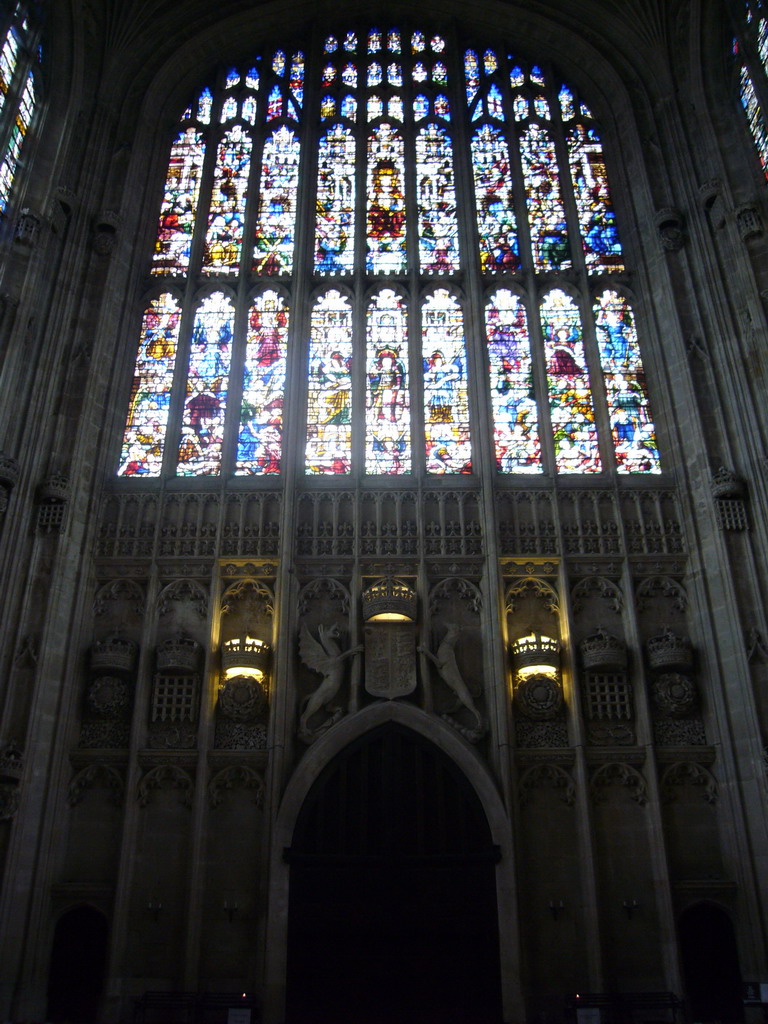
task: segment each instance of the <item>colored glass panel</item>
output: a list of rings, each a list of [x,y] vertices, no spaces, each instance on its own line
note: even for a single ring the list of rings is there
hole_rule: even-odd
[[[306,459],[306,472],[312,474],[348,474],[351,467],[352,310],[348,298],[332,289],[317,299],[311,314],[310,331]]]
[[[368,87],[375,87],[381,85],[382,81],[382,66],[378,63],[373,63],[368,66],[367,83]]]
[[[403,121],[404,113],[403,101],[401,97],[391,97],[387,103],[387,114],[389,118],[394,120]]]
[[[201,124],[206,125],[210,124],[213,100],[212,94],[209,88],[205,88],[202,92],[198,100],[197,119]]]
[[[282,50],[278,50],[274,55],[272,65],[272,69],[275,74],[280,77],[283,77],[285,73],[286,63],[286,55]]]
[[[521,137],[520,148],[525,185],[534,265],[536,270],[556,270],[569,268],[572,264],[569,247],[566,217],[561,194],[554,142],[549,133],[544,129],[531,124]]]
[[[498,87],[493,83],[488,91],[487,98],[487,109],[489,116],[500,121],[504,119],[501,93]]]
[[[341,109],[341,115],[353,121],[356,121],[357,107],[357,100],[353,97],[348,95],[343,98]]]
[[[251,89],[258,90],[259,84],[259,75],[256,67],[251,67],[246,74],[246,86]]]
[[[390,63],[387,68],[387,80],[389,85],[393,87],[398,88],[402,86],[402,74],[400,66],[394,63]]]
[[[344,85],[349,88],[356,88],[358,83],[357,68],[352,64],[346,64],[343,68],[341,77]]]
[[[581,230],[585,260],[588,271],[595,273],[605,271],[620,271],[624,269],[623,256],[610,195],[602,147],[597,130],[580,125],[576,125],[567,132],[567,141],[571,172]]]
[[[423,83],[427,80],[428,74],[425,66],[421,61],[414,64],[412,75],[415,82],[419,83]]]
[[[525,76],[522,68],[518,65],[514,65],[510,72],[510,83],[513,89],[521,87],[525,84]],[[510,56],[510,62],[512,59]]]
[[[558,99],[560,104],[562,120],[567,121],[575,118],[575,104],[572,92],[563,84],[558,94]]]
[[[256,98],[253,96],[246,96],[242,104],[242,118],[252,125],[255,124],[257,108]]]
[[[196,313],[192,334],[177,469],[178,476],[216,475],[220,470],[232,345],[234,311],[231,301],[220,291],[203,300]]]
[[[440,273],[453,272],[459,269],[459,252],[452,147],[451,139],[444,128],[436,124],[429,124],[416,135],[416,171],[419,221],[419,248],[421,271],[425,273]]]
[[[530,340],[525,306],[520,298],[508,290],[504,289],[495,292],[486,305],[485,321],[488,348],[490,392],[494,434],[494,446],[497,469],[503,473],[533,473],[542,471],[542,464],[537,405],[535,399]]]
[[[762,113],[753,83],[746,66],[742,65],[740,69],[740,93],[741,101],[747,115],[747,119],[764,172],[768,178],[768,135]]]
[[[7,143],[5,159],[0,167],[0,212],[4,211],[7,205],[21,150],[31,119],[35,100],[33,75],[31,71],[27,75],[26,83],[16,115],[9,142]]]
[[[315,252],[315,271],[321,274],[352,273],[354,260],[355,166],[355,139],[350,129],[338,124],[321,137],[319,145],[318,169],[317,209]]]
[[[469,50],[465,52],[464,62],[467,100],[470,106],[476,95],[479,89],[480,76],[479,63],[477,55],[474,51]]]
[[[442,53],[445,48],[445,41],[442,37],[438,36],[434,36],[430,41],[430,45],[433,52],[438,53]]]
[[[223,123],[236,117],[238,112],[238,104],[236,98],[230,95],[225,101],[222,107],[220,122]]]
[[[275,84],[270,91],[268,100],[267,111],[267,120],[273,120],[282,116],[283,110],[283,98],[282,91],[279,85]]]
[[[599,472],[601,468],[593,403],[584,349],[581,319],[576,303],[561,290],[555,289],[547,295],[541,305],[541,316],[547,373],[548,396],[554,443],[556,470],[565,473],[580,473]]]
[[[417,121],[424,119],[429,114],[430,108],[429,102],[426,96],[419,94],[421,95],[416,96],[413,103],[414,119]]]
[[[225,89],[230,89],[239,84],[240,80],[240,76],[237,69],[233,68],[228,72],[225,83]]]
[[[191,127],[179,134],[172,146],[153,259],[152,274],[185,273],[189,266],[191,245],[197,210],[205,147],[202,134]]]
[[[531,70],[530,75],[530,80],[533,84],[543,86],[545,85],[545,80],[543,72],[539,66],[534,65]]]
[[[437,61],[432,70],[432,81],[439,85],[446,86],[448,78],[447,73],[447,69],[444,63]]]
[[[16,32],[11,28],[6,37],[0,56],[0,111],[2,111],[5,102],[5,98],[10,85],[17,62],[19,43]]]
[[[205,274],[237,273],[243,236],[245,205],[252,143],[250,138],[239,125],[235,126],[225,134],[218,148],[202,268]]]
[[[282,452],[282,430],[285,386],[287,340],[289,313],[285,299],[275,291],[266,291],[255,299],[249,312],[246,353],[243,380],[243,393],[237,449],[236,474],[241,475],[264,475],[280,472]]]
[[[335,116],[336,108],[336,102],[334,97],[325,95],[321,101],[320,113],[321,119],[325,120]]]
[[[144,313],[119,466],[116,474],[122,476],[143,476],[158,477],[161,473],[181,316],[180,306],[172,295],[166,293],[153,300]]]
[[[597,300],[593,306],[598,345],[605,384],[611,430],[619,473],[660,473],[659,456],[654,427],[651,417],[647,389],[632,308],[624,297],[612,291],[605,291]]]
[[[471,473],[471,457],[466,352],[462,311],[456,299],[446,290],[439,289],[425,300],[422,306],[422,342],[424,409],[424,423],[427,472],[433,474]]]
[[[473,133],[471,147],[480,249],[481,268],[483,273],[510,272],[517,270],[520,265],[516,221],[514,210],[508,146],[500,130],[489,125],[483,125]]]
[[[331,86],[335,81],[337,74],[335,66],[329,63],[323,69],[321,80],[322,87],[326,88]]]
[[[398,54],[401,52],[401,39],[400,32],[396,30],[389,30],[387,37],[387,46],[390,52]]]
[[[393,291],[386,289],[374,296],[369,303],[367,318],[366,401],[366,439],[365,468],[367,473],[396,475],[411,472],[410,411],[408,376],[407,324],[405,302]]]
[[[302,53],[298,52],[292,57],[289,85],[293,97],[299,108],[303,103],[304,73],[304,58]]]
[[[436,96],[434,102],[434,107],[435,115],[446,119],[450,119],[450,107],[448,98],[445,95],[441,94]]]
[[[426,44],[424,35],[421,31],[417,31],[412,34],[411,43],[413,54],[424,51]]]
[[[490,50],[486,50],[483,56],[483,66],[485,74],[488,75],[492,74],[498,70],[498,60],[495,53]]]
[[[264,274],[288,273],[292,272],[297,195],[299,172],[300,143],[294,131],[284,126],[269,135],[264,145],[261,175],[259,212],[254,253],[254,272]]]
[[[517,94],[513,100],[513,109],[515,120],[520,121],[527,119],[529,114],[529,102],[523,95]]]
[[[324,43],[324,53],[332,53],[336,51],[338,47],[338,39],[334,36],[328,36]]]
[[[377,95],[373,95],[368,100],[367,106],[368,120],[372,121],[383,115],[384,111],[384,104],[382,98]]]
[[[348,32],[345,37],[344,42],[344,49],[348,52],[355,52],[357,48],[357,35],[353,32]]]
[[[374,53],[380,51],[382,47],[382,34],[378,29],[370,31],[368,38],[368,53]]]
[[[404,151],[403,140],[397,129],[386,123],[382,123],[370,134],[368,140],[367,189],[368,202],[367,223],[367,270],[372,273],[404,273],[406,269],[406,227],[403,185],[404,179]]]

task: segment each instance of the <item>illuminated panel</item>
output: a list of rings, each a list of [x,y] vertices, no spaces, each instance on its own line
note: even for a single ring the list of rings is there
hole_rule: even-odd
[[[480,249],[481,269],[483,273],[512,272],[520,267],[516,221],[514,210],[508,146],[500,130],[489,125],[483,125],[474,132],[471,147]]]
[[[236,273],[239,268],[240,254],[243,237],[245,206],[252,145],[250,137],[238,124],[223,136],[218,147],[204,252],[202,271],[207,274]]]
[[[310,331],[306,458],[305,467],[308,474],[348,474],[351,466],[351,412],[352,310],[348,299],[335,290],[331,290],[317,299],[311,314]]]
[[[531,124],[521,137],[520,148],[524,178],[534,264],[536,270],[554,270],[571,268],[571,264],[566,217],[561,194],[554,142],[547,130]]]
[[[467,101],[470,106],[478,92],[480,79],[480,67],[477,55],[474,51],[468,50],[465,54],[464,61]]]
[[[601,142],[595,129],[576,124],[566,132],[572,180],[574,188],[586,265],[589,272],[620,271],[624,269],[623,257],[610,196]]]
[[[403,187],[404,175],[403,140],[398,130],[387,123],[382,123],[368,137],[367,189],[368,204],[367,221],[367,257],[366,264],[368,272],[396,274],[406,272],[406,229]]]
[[[466,353],[462,310],[455,298],[446,290],[440,288],[427,298],[422,305],[422,343],[424,402],[424,420],[427,472],[434,474],[468,473],[472,471],[471,460]]]
[[[315,271],[322,274],[352,273],[354,261],[355,163],[355,140],[351,130],[337,123],[319,141],[316,236],[315,245]]]
[[[486,331],[488,347],[490,392],[494,432],[494,444],[497,469],[503,473],[539,473],[542,468],[537,404],[534,398],[534,391],[530,343],[526,311],[522,300],[507,289],[500,289],[486,303]]]
[[[181,315],[180,307],[173,296],[167,293],[153,300],[145,312],[142,325],[120,461],[117,475],[158,477],[161,472]]]
[[[369,303],[367,319],[366,396],[366,422],[365,465],[366,473],[396,475],[411,472],[410,414],[408,380],[407,322],[405,304],[402,298],[393,291],[386,289],[374,296]]]
[[[11,29],[6,37],[0,56],[0,111],[2,111],[17,61],[19,41],[15,31]]]
[[[234,311],[231,301],[222,293],[217,292],[202,301],[196,313],[191,340],[177,472],[179,476],[215,475],[220,471],[232,343]]]
[[[760,106],[752,80],[745,65],[740,67],[740,93],[741,101],[746,113],[748,122],[765,175],[768,177],[768,135]]]
[[[553,290],[545,298],[541,306],[541,318],[544,338],[549,406],[554,440],[556,470],[565,473],[580,473],[599,472],[601,467],[592,397],[585,357],[580,314],[574,301],[561,290]]]
[[[202,124],[206,125],[210,125],[213,99],[210,89],[206,87],[202,92],[199,99],[198,104],[197,120]]]
[[[292,58],[289,84],[291,93],[296,104],[299,108],[303,105],[304,87],[304,58],[302,52],[297,52]]]
[[[283,125],[267,137],[264,146],[261,175],[260,198],[254,255],[254,272],[261,274],[287,274],[292,272],[296,209],[299,169],[300,143],[294,131]]]
[[[29,72],[6,150],[5,160],[0,168],[0,212],[5,210],[8,200],[22,145],[26,135],[32,115],[35,100],[33,73]]]
[[[567,121],[573,119],[575,115],[574,98],[572,93],[564,84],[559,91],[558,98],[560,103],[561,113],[563,121]]]
[[[422,273],[444,273],[456,271],[459,267],[458,231],[453,166],[452,143],[446,130],[436,124],[428,124],[416,136],[416,173],[419,216],[419,253]]]
[[[189,266],[191,245],[198,203],[205,147],[202,134],[191,127],[179,134],[172,146],[153,259],[152,274],[185,273]]]
[[[240,424],[237,448],[236,475],[263,475],[280,472],[282,449],[282,430],[286,365],[286,353],[289,313],[285,299],[275,291],[267,291],[256,298],[249,312]]]
[[[660,473],[659,455],[653,422],[651,418],[647,390],[632,309],[626,299],[613,291],[605,291],[596,301],[593,308],[601,363],[605,382],[610,422],[619,473]]]

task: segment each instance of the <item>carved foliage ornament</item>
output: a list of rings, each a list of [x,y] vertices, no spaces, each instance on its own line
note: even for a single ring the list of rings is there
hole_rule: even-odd
[[[605,787],[617,784],[627,787],[633,800],[643,806],[648,800],[646,783],[640,772],[629,764],[617,762],[601,765],[593,774],[590,781],[590,788],[594,802],[600,802],[606,799]]]
[[[140,806],[146,806],[150,799],[152,791],[164,786],[168,786],[180,790],[180,801],[184,807],[191,807],[192,802],[193,782],[189,773],[179,766],[168,764],[154,766],[142,777],[137,788],[137,796]]]
[[[669,802],[676,799],[675,787],[680,787],[686,783],[701,786],[703,799],[708,803],[713,804],[717,802],[718,796],[717,782],[709,770],[704,766],[694,762],[679,762],[668,766],[661,777],[661,787],[665,800]]]
[[[655,679],[652,685],[653,698],[656,705],[660,711],[672,717],[682,717],[688,714],[695,708],[697,700],[697,693],[695,684],[690,678],[678,672],[669,672],[662,674]]]
[[[570,775],[561,767],[555,764],[546,763],[533,765],[527,768],[520,778],[520,795],[521,803],[525,803],[530,799],[532,790],[536,787],[546,785],[563,790],[562,799],[569,806],[574,806],[576,793],[574,782]]]
[[[254,803],[259,807],[263,807],[264,793],[265,789],[263,775],[247,765],[235,764],[223,768],[212,777],[208,786],[209,799],[212,807],[218,807],[222,802],[225,791],[239,788],[254,790]]]
[[[77,772],[71,780],[68,792],[68,802],[72,807],[83,799],[86,790],[100,782],[111,790],[112,803],[119,806],[122,802],[124,794],[124,780],[119,771],[111,765],[96,763],[87,766]]]

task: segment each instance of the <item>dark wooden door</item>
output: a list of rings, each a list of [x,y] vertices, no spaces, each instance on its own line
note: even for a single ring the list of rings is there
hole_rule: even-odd
[[[292,1024],[493,1024],[501,1021],[494,849],[488,824],[477,796],[462,773],[439,749],[405,728],[390,726],[372,732],[339,755],[313,785],[298,821],[289,855],[291,866],[289,915],[287,1020]]]

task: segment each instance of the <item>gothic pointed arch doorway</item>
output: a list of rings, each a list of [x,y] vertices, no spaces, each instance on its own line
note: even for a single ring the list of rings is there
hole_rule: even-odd
[[[298,818],[290,851],[290,891],[288,925],[287,1020],[291,1024],[386,1024],[431,1024],[496,1024],[501,1021],[501,1007],[495,871],[496,853],[485,813],[471,784],[451,760],[433,744],[400,724],[387,724],[363,736],[335,757],[313,784]]]

